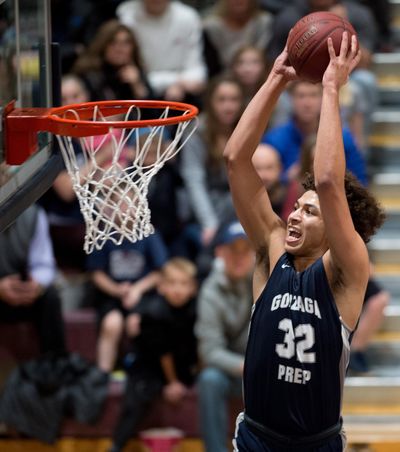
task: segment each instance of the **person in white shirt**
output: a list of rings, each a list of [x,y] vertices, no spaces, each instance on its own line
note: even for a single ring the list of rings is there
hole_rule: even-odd
[[[151,85],[156,95],[166,100],[183,101],[199,96],[204,90],[207,77],[206,65],[203,59],[203,49],[201,19],[196,10],[178,1],[164,0],[129,0],[120,4],[116,10],[117,17],[124,24],[132,28],[138,40],[145,68]]]

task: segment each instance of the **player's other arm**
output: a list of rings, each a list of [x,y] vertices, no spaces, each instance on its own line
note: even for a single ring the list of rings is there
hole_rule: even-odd
[[[339,104],[339,89],[347,82],[349,74],[358,63],[360,55],[357,49],[356,37],[351,37],[344,32],[340,52],[336,57],[331,39],[327,41],[330,57],[330,63],[323,77],[323,92],[320,121],[317,139],[314,166],[315,181],[330,250],[324,257],[324,263],[331,281],[340,280],[340,289],[339,304],[343,304],[344,312],[339,308],[344,319],[350,326],[354,326],[357,320],[369,274],[369,265],[368,254],[363,240],[355,230],[348,205],[344,186],[345,168],[345,160]]]
[[[296,76],[293,68],[287,65],[287,48],[276,60],[268,78],[247,107],[225,148],[224,155],[228,171],[228,175],[231,191],[237,214],[255,250],[266,249],[269,253],[271,269],[275,263],[275,260],[282,254],[284,245],[283,240],[271,240],[271,236],[275,234],[284,234],[284,224],[274,212],[266,191],[251,162],[251,158],[260,141],[277,100],[284,89],[288,81]],[[276,250],[270,249],[270,244],[275,246]]]

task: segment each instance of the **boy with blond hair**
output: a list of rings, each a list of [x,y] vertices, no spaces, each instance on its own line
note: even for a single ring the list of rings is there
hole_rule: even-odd
[[[145,297],[139,304],[136,309],[141,318],[139,335],[134,339],[132,357],[127,379],[127,385],[120,417],[113,436],[113,445],[109,452],[120,452],[136,429],[153,402],[161,395],[169,402],[177,405],[187,394],[188,388],[194,381],[197,364],[196,340],[193,332],[195,319],[196,303],[195,297],[197,290],[197,270],[194,264],[185,258],[175,257],[167,261],[162,268],[159,282],[157,288],[157,292]]]

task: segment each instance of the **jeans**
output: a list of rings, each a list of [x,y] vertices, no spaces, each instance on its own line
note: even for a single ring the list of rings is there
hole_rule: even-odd
[[[198,380],[200,425],[203,439],[205,444],[206,452],[227,452],[228,434],[228,424],[229,420],[228,411],[228,405],[229,397],[233,394],[237,395],[241,393],[241,386],[242,382],[241,378],[235,378],[228,375],[222,371],[216,368],[206,368],[199,375]]]
[[[113,445],[110,452],[117,452],[121,451],[131,437],[137,432],[137,428],[140,422],[149,410],[152,404],[161,393],[163,385],[162,377],[146,371],[146,369],[140,369],[132,368],[132,373],[128,377],[122,407],[118,421],[113,434]]]

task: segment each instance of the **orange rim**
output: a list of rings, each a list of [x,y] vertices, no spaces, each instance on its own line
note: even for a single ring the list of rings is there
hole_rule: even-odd
[[[152,101],[148,100],[134,101],[115,101],[102,101],[68,105],[49,109],[48,114],[48,120],[57,124],[57,133],[61,135],[69,135],[68,131],[72,128],[75,130],[82,127],[86,129],[94,128],[95,129],[106,127],[123,128],[138,128],[150,126],[163,126],[176,124],[188,121],[194,118],[198,113],[197,107],[186,103],[167,101]],[[137,107],[140,109],[164,109],[169,108],[171,112],[180,112],[181,114],[164,118],[120,121],[108,121],[104,122],[91,120],[96,106],[104,117],[106,117],[122,114],[126,114],[132,108]],[[62,116],[72,109],[79,113],[80,119]]]
[[[101,101],[67,105],[62,107],[46,108],[14,108],[15,101],[10,102],[6,107],[4,117],[4,126],[6,146],[6,161],[10,164],[21,164],[32,154],[37,150],[37,133],[46,131],[57,135],[79,137],[107,134],[111,128],[135,128],[164,126],[187,122],[189,122],[197,116],[198,110],[195,106],[185,103],[169,101],[133,100],[123,100],[121,101]],[[136,106],[140,109],[164,109],[169,108],[171,113],[176,115],[163,118],[119,121],[93,121],[93,114],[96,106],[104,117],[127,113],[131,108]],[[69,111],[79,111],[80,118],[62,117]]]

